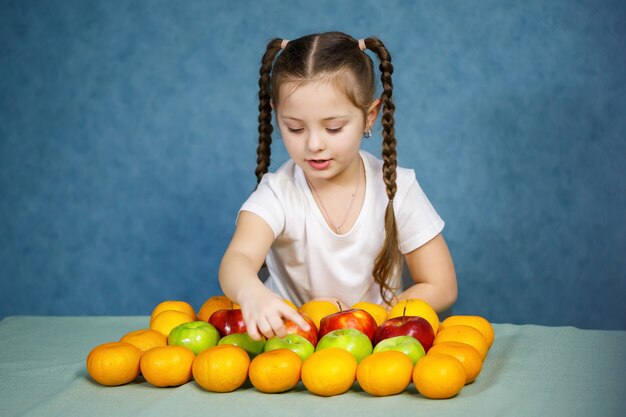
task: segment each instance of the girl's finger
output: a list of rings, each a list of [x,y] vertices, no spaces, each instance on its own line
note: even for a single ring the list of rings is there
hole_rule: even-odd
[[[248,335],[254,340],[260,340],[262,337],[258,330],[256,323],[253,321],[249,322],[251,323],[246,322],[246,327]]]
[[[287,335],[286,330],[284,323],[280,315],[276,315],[269,318],[268,317],[268,321],[272,328],[275,335],[279,337],[283,337]]]
[[[305,331],[309,331],[310,329],[310,324],[297,312],[292,309],[287,309],[283,314],[284,317],[294,322],[295,323]]]
[[[257,322],[257,326],[260,332],[268,339],[275,336],[275,334],[270,323],[266,320],[268,319],[264,319],[258,323]]]

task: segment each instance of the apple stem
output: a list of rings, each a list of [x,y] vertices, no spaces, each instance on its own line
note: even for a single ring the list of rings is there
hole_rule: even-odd
[[[405,305],[403,309],[403,316],[407,315],[406,314],[406,310],[407,306]]]
[[[340,312],[343,312],[343,309],[341,304],[337,299],[336,303],[338,306],[340,310]]]

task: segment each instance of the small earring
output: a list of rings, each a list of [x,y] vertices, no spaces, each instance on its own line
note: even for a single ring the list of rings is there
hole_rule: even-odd
[[[370,138],[372,134],[371,129],[369,129],[365,132],[364,132],[363,136],[366,138]]]

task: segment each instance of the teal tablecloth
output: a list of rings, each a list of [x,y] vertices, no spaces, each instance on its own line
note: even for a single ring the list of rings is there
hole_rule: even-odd
[[[480,375],[474,383],[465,387],[457,397],[447,400],[430,400],[420,396],[412,385],[401,395],[381,398],[369,396],[356,385],[346,394],[328,398],[318,397],[305,390],[302,385],[290,392],[282,394],[262,394],[248,384],[235,392],[226,394],[208,393],[192,382],[176,388],[156,388],[142,381],[119,387],[104,387],[92,382],[85,371],[85,358],[92,347],[101,343],[118,340],[125,332],[147,327],[148,317],[9,317],[0,322],[0,416],[225,416],[302,416],[449,416],[626,416],[626,331],[583,330],[570,327],[547,327],[528,325],[495,324],[496,339]]]

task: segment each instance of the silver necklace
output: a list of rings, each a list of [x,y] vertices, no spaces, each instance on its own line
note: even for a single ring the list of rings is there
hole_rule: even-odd
[[[341,234],[340,231],[343,226],[346,222],[352,210],[353,205],[360,186],[361,178],[361,170],[360,168],[354,193],[352,193],[352,198],[343,220],[339,225],[337,225],[336,227],[328,213],[324,204],[315,186],[309,181],[308,177],[305,176],[307,183],[313,192],[316,198],[320,205],[320,207],[324,216],[330,225],[334,230],[336,234]],[[360,166],[363,164],[361,162]]]

